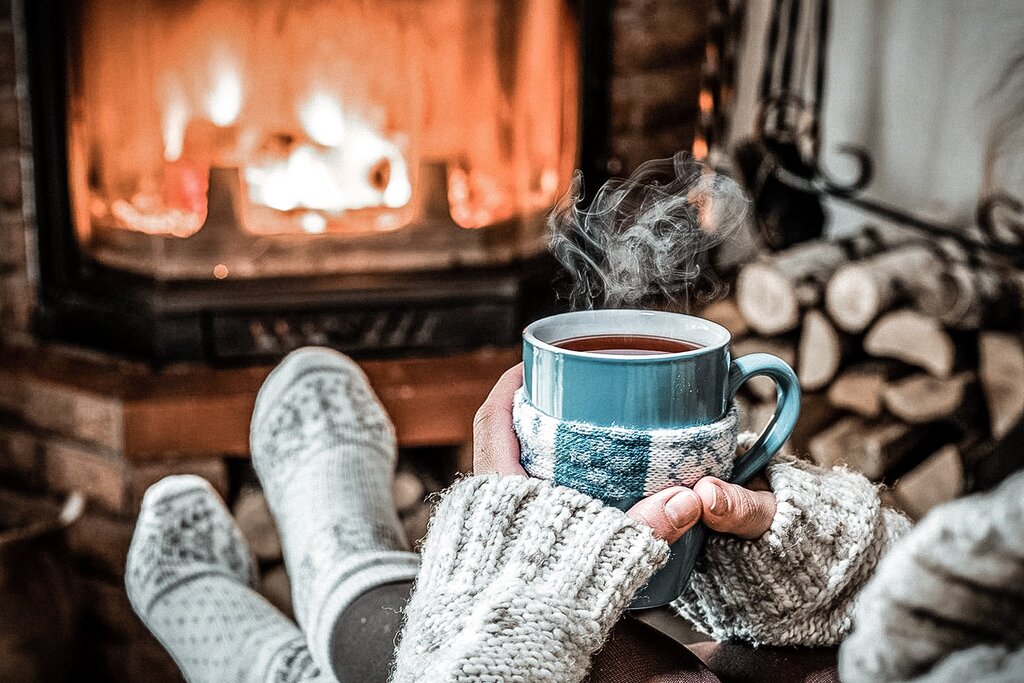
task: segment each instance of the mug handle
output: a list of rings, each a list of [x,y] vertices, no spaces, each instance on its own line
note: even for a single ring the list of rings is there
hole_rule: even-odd
[[[799,381],[795,373],[789,365],[775,356],[765,353],[752,353],[732,361],[729,374],[729,395],[732,400],[742,384],[754,376],[767,376],[775,382],[777,393],[776,409],[769,423],[755,443],[737,462],[730,480],[736,484],[744,484],[765,466],[770,458],[775,455],[789,437],[799,417],[801,398]]]

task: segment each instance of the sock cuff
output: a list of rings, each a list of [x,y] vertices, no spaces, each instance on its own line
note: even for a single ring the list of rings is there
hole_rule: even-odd
[[[332,654],[330,650],[333,630],[341,615],[352,602],[373,588],[387,584],[414,580],[420,568],[420,558],[416,553],[401,551],[361,552],[338,562],[334,571],[316,576],[317,585],[311,593],[317,597],[308,604],[316,607],[315,612],[307,614],[304,625],[311,654],[323,671],[331,671]]]

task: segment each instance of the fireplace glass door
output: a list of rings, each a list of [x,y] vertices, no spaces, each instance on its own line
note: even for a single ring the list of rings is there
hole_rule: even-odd
[[[531,0],[77,0],[68,68],[69,175],[75,233],[84,251],[105,266],[161,280],[192,280],[420,270],[504,263],[535,254],[543,248],[543,216],[564,190],[576,160],[579,34],[569,3]]]

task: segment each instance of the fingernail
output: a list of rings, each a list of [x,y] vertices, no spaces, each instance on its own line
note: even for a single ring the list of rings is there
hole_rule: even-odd
[[[729,504],[729,500],[725,493],[719,485],[714,484],[712,488],[712,498],[709,507],[709,511],[716,515],[722,515],[728,512]]]
[[[665,514],[674,527],[678,529],[684,528],[695,522],[699,515],[700,510],[699,499],[691,490],[687,489],[678,493],[668,500],[665,505]]]

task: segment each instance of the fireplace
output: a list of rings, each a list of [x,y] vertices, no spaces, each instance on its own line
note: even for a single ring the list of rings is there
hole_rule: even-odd
[[[554,306],[550,285],[554,270],[544,254],[544,218],[578,166],[596,180],[608,166],[608,26],[611,10],[605,3],[492,0],[423,0],[389,3],[337,0],[300,3],[193,0],[121,2],[114,0],[41,1],[24,4],[34,151],[40,277],[37,328],[43,335],[163,362],[190,359],[234,363],[273,357],[305,344],[327,344],[351,353],[429,353],[514,343],[523,321]]]

